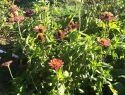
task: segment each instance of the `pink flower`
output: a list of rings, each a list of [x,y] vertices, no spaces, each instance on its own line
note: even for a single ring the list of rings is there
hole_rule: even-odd
[[[7,61],[1,64],[1,67],[5,66],[3,67],[9,67],[11,63],[14,63],[12,62],[14,61],[11,60]]]
[[[46,31],[46,27],[41,25],[37,26],[35,26],[34,29],[35,32],[44,33]]]
[[[10,8],[10,12],[13,13],[14,13],[19,10],[18,6],[16,5],[11,5]]]
[[[58,59],[52,59],[54,60],[50,60],[49,65],[50,67],[56,70],[57,70],[63,66],[64,62],[62,60]]]
[[[34,29],[35,32],[39,32],[39,26],[35,26]]]

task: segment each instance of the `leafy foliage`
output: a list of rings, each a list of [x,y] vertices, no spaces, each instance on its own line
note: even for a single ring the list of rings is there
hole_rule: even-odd
[[[63,1],[53,0],[49,1],[45,0],[33,1],[27,1],[26,4],[30,4],[30,7],[24,6],[22,2],[26,2],[24,1],[16,0],[15,3],[19,6],[19,10],[12,14],[9,10],[11,2],[6,1],[1,1],[1,3],[10,3],[6,6],[4,5],[0,5],[6,9],[0,13],[0,15],[3,15],[1,21],[3,21],[11,18],[12,21],[4,22],[6,27],[16,35],[16,38],[13,50],[13,52],[19,55],[20,60],[18,64],[19,68],[17,72],[13,72],[15,77],[11,81],[13,89],[9,89],[8,94],[16,95],[111,95],[124,95],[125,90],[124,89],[125,82],[124,82],[125,54],[125,48],[124,39],[125,41],[124,25],[125,25],[123,12],[121,11],[125,8],[124,4],[124,0],[92,0],[87,0],[83,1],[77,0],[71,1],[73,2],[62,0]],[[99,18],[103,12],[103,19]],[[29,9],[31,11],[25,11]],[[57,61],[52,62],[56,59]],[[111,12],[104,12],[109,11]]]

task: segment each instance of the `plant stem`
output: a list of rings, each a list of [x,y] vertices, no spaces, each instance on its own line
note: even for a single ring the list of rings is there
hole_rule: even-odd
[[[22,38],[22,36],[20,26],[19,21],[18,24],[18,30],[21,40]]]
[[[10,66],[8,66],[8,69],[12,79],[14,80],[14,78],[11,71]]]
[[[13,5],[15,1],[15,0],[13,0],[12,3]]]
[[[36,85],[35,84],[34,79],[33,81],[32,75],[30,75],[31,79],[32,82],[37,92],[39,92]]]

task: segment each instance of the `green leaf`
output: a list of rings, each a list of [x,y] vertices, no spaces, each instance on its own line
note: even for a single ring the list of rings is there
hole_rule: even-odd
[[[63,84],[58,88],[59,94],[57,95],[65,95],[65,89],[66,89],[64,84]]]
[[[117,23],[112,22],[110,23],[109,24],[109,28],[113,29],[117,29],[119,27],[115,24]]]
[[[118,95],[118,93],[116,89],[114,89],[112,85],[108,85],[108,86],[112,92],[113,94],[114,95]]]

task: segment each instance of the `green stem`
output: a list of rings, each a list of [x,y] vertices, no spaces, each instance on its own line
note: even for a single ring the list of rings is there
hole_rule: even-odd
[[[14,78],[11,71],[10,66],[8,66],[8,69],[12,79],[14,80]]]
[[[80,32],[81,24],[81,11],[82,3],[81,3],[79,11],[79,30]]]
[[[13,0],[12,3],[13,5],[15,1],[15,0]]]
[[[20,25],[18,21],[18,30],[21,40],[23,38],[21,32]]]
[[[31,75],[30,74],[31,80],[37,92],[39,92],[37,87]]]

